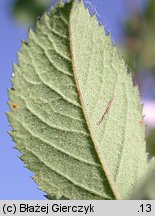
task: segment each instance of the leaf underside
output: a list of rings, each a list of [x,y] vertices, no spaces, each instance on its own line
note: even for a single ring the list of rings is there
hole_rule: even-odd
[[[43,191],[47,193],[49,198],[62,199],[126,199],[135,189],[138,183],[147,170],[144,135],[144,127],[140,124],[142,117],[138,89],[133,86],[131,77],[128,73],[124,62],[117,50],[112,44],[110,37],[105,35],[103,26],[99,27],[95,16],[90,17],[88,10],[84,8],[83,3],[76,2],[67,3],[64,5],[58,6],[48,14],[44,14],[37,23],[35,33],[31,29],[29,32],[28,42],[23,42],[18,58],[18,65],[14,65],[13,89],[9,91],[11,112],[7,114],[13,128],[10,133],[13,139],[17,144],[16,148],[24,155],[20,158],[27,164],[28,168],[35,173],[34,179]]]

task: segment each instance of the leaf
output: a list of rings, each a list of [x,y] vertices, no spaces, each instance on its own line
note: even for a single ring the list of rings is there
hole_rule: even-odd
[[[23,42],[21,50],[18,56],[19,64],[14,66],[15,75],[12,81],[14,90],[9,90],[11,112],[7,114],[13,128],[11,135],[17,144],[17,149],[24,155],[20,158],[26,163],[28,168],[36,174],[33,178],[39,184],[41,189],[47,192],[49,198],[78,199],[126,199],[135,189],[140,182],[147,171],[147,167],[144,136],[144,128],[140,123],[142,118],[140,101],[137,87],[133,87],[131,76],[127,72],[125,64],[116,47],[113,46],[109,36],[106,36],[103,27],[99,27],[95,16],[90,17],[88,10],[85,10],[82,2],[78,3],[76,0],[72,8],[72,3],[61,4],[49,13],[44,15],[37,23],[36,32],[30,30],[29,34],[28,43]]]
[[[40,17],[47,8],[49,4],[49,0],[43,0],[39,1],[33,0],[15,0],[12,4],[12,12],[13,14],[17,19],[20,23],[21,24],[31,25],[31,26],[35,24],[37,18]]]
[[[146,151],[151,155],[149,156],[153,156],[151,157],[155,156],[155,129],[151,129],[153,130],[149,130],[147,137]]]
[[[154,160],[150,163],[152,163],[152,169],[147,177],[144,182],[138,189],[131,197],[131,199],[136,200],[155,200],[155,177]]]

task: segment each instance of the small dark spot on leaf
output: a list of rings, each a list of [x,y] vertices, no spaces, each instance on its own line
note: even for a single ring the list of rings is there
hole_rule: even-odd
[[[12,105],[13,109],[17,109],[18,105],[17,107],[17,104],[13,103]]]

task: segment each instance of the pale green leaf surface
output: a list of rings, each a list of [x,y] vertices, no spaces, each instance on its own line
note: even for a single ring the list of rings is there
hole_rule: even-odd
[[[12,81],[14,89],[9,90],[11,112],[7,114],[13,128],[11,135],[13,139],[17,144],[17,149],[23,154],[22,159],[27,165],[28,168],[36,174],[33,178],[39,185],[41,189],[48,193],[49,197],[55,196],[58,199],[62,198],[71,199],[126,199],[135,189],[140,180],[146,172],[147,167],[143,126],[139,123],[142,119],[141,109],[138,91],[133,85],[130,75],[127,74],[127,70],[123,60],[111,42],[109,37],[105,36],[104,27],[99,27],[95,16],[90,17],[88,10],[85,10],[82,2],[75,2],[71,13],[72,3],[68,3],[51,11],[50,14],[45,14],[37,24],[35,33],[31,29],[29,33],[28,43],[23,42],[21,50],[18,55],[19,63],[14,66],[15,75]],[[98,124],[106,109],[107,105],[112,98],[111,105],[103,119],[103,121]]]
[[[154,170],[155,164],[155,160],[152,160],[150,165],[151,167],[150,166],[150,171],[146,177],[146,178],[142,185],[139,185],[138,189],[134,191],[134,193],[132,194],[130,199],[135,200],[155,200],[155,168]]]

